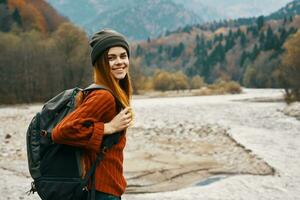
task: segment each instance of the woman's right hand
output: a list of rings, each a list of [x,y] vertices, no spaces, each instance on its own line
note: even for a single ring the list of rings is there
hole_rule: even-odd
[[[123,130],[129,127],[131,123],[132,119],[132,115],[130,111],[132,109],[129,107],[127,107],[121,111],[108,123],[105,123],[104,126],[104,134],[112,134]]]

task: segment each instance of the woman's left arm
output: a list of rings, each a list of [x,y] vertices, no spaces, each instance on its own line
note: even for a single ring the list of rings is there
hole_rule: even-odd
[[[113,116],[116,108],[115,104],[115,100],[111,93],[107,91],[103,90],[97,90],[88,95],[86,100],[76,109],[71,113],[64,118],[52,131],[52,139],[55,143],[59,143],[74,146],[81,147],[93,150],[97,152],[100,150],[100,147],[104,133],[104,121],[99,119],[103,119],[104,115],[109,114]]]

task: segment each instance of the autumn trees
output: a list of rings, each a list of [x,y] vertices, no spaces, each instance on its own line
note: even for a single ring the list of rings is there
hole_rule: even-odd
[[[299,32],[286,42],[288,38],[296,32],[300,22],[299,17],[269,22],[262,15],[247,26],[231,27],[221,27],[217,24],[201,29],[191,26],[184,29],[180,32],[169,33],[168,37],[152,39],[144,42],[138,42],[132,49],[130,70],[133,81],[133,88],[136,93],[141,90],[148,90],[152,89],[164,91],[169,90],[197,89],[207,84],[219,83],[213,87],[229,88],[234,91],[238,91],[236,83],[231,83],[229,87],[218,80],[234,80],[247,87],[279,87],[283,86],[286,90],[289,98],[299,99],[299,64],[297,59],[300,42]],[[92,79],[87,35],[84,31],[68,23],[61,23],[65,21],[42,1],[28,0],[26,5],[23,0],[0,0],[0,90],[1,94],[0,103],[15,103],[41,101],[48,99],[58,92],[76,86],[86,86]]]
[[[273,21],[261,16],[244,22],[242,21],[231,24],[231,21],[224,21],[222,25],[215,23],[209,23],[205,26],[188,26],[168,34],[164,37],[153,39],[146,43],[140,42],[135,49],[134,54],[140,61],[141,65],[151,69],[159,68],[168,71],[172,72],[180,70],[190,78],[196,75],[203,77],[205,81],[210,84],[221,78],[230,79],[238,82],[246,87],[255,87],[262,88],[275,87],[280,87],[277,77],[280,63],[284,49],[283,45],[289,36],[294,34],[300,23],[300,17],[296,17],[292,20],[281,20]]]
[[[86,33],[68,22],[65,18],[57,14],[55,10],[44,1],[28,0],[0,0],[0,92],[1,94],[0,103],[21,103],[41,101],[48,99],[61,90],[86,84],[91,78],[90,70],[85,69],[90,67],[88,43]]]
[[[61,25],[55,32],[51,33],[47,36],[37,30],[33,30],[24,32],[7,32],[9,33],[0,32],[0,46],[1,50],[0,59],[0,92],[1,94],[0,103],[18,103],[44,101],[61,91],[65,89],[77,86],[86,86],[91,79],[91,65],[89,59],[89,49],[86,34],[81,30],[67,23]]]
[[[23,1],[25,0],[0,0],[0,31],[4,32],[8,32],[14,28],[18,28],[24,31],[28,31],[32,29],[35,29],[39,31],[44,33],[51,32],[57,29],[60,24],[67,21],[64,17],[58,15],[56,11],[44,1],[29,0]]]
[[[299,31],[291,37],[285,44],[286,53],[284,55],[282,64],[280,68],[280,72],[279,76],[281,81],[282,86],[285,88],[286,94],[286,100],[289,102],[297,100],[299,101],[300,99],[300,58],[299,60],[300,54],[300,31]]]

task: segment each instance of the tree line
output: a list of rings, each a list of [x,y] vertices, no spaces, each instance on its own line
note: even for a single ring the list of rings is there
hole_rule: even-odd
[[[90,76],[91,66],[89,56],[89,49],[86,34],[81,30],[68,23],[62,23],[57,30],[47,36],[39,31],[33,29],[29,31],[4,32],[0,32],[0,47],[1,51],[0,56],[0,92],[1,94],[0,103],[24,103],[44,101],[61,91],[65,89],[86,84]]]
[[[49,5],[45,1],[25,0],[27,1],[21,0],[0,0],[0,31],[4,32],[8,32],[14,29],[20,29],[24,31],[28,31],[32,29],[35,29],[45,33],[51,32],[57,29],[60,24],[69,20],[61,16]]]
[[[46,35],[34,29],[30,31],[0,32],[0,45],[1,49],[0,60],[0,91],[1,95],[0,104],[30,103],[35,102],[44,102],[63,90],[75,87],[84,87],[92,82],[92,66],[90,60],[90,50],[88,44],[88,39],[85,32],[68,23],[62,23],[57,30]],[[163,91],[170,90],[178,90],[199,88],[204,85],[204,81],[202,77],[196,76],[190,79],[180,71],[174,73],[170,73],[162,70],[157,70],[152,76],[144,76],[141,70],[140,62],[139,64],[135,58],[131,59],[130,71],[133,81],[134,92],[136,93],[140,90],[159,90]]]
[[[182,32],[175,33],[165,38],[159,38],[143,44],[138,44],[135,49],[135,55],[141,59],[141,64],[152,68],[161,67],[166,70],[176,70],[180,69],[189,77],[196,75],[202,76],[207,83],[212,83],[219,79],[228,79],[233,80],[247,87],[254,87],[259,88],[280,87],[278,80],[279,66],[284,50],[284,44],[288,38],[296,32],[298,28],[300,19],[294,20],[292,16],[288,19],[279,20],[275,22],[271,21],[265,21],[265,18],[262,16],[257,18],[253,25],[234,28],[227,28],[213,32],[199,29],[195,26],[188,30],[182,30]]]
[[[134,91],[145,90],[171,90],[194,89],[216,81],[223,87],[223,83],[218,80],[234,80],[246,86],[253,87],[284,87],[287,92],[287,100],[299,99],[299,64],[297,59],[300,53],[296,47],[300,45],[300,36],[293,24],[294,19],[282,20],[279,28],[274,28],[271,23],[266,23],[263,18],[258,18],[255,24],[244,29],[240,28],[223,33],[216,34],[211,37],[207,37],[203,34],[196,34],[194,40],[174,37],[168,43],[149,39],[146,43],[141,42],[133,48],[130,69],[133,80]],[[6,0],[0,0],[0,10],[6,10],[6,12],[0,12],[0,20],[6,19],[7,24],[1,24],[0,31],[0,90],[1,94],[0,103],[20,103],[43,102],[63,90],[77,86],[85,88],[92,80],[92,67],[90,61],[88,38],[85,32],[69,23],[61,21],[53,31],[46,31],[37,25],[33,25],[37,22],[33,17],[32,22],[26,21],[30,26],[24,25],[24,11],[21,5],[19,10],[9,8]],[[192,33],[184,32],[191,38]],[[165,70],[167,65],[172,70]],[[186,41],[192,41],[192,46]]]

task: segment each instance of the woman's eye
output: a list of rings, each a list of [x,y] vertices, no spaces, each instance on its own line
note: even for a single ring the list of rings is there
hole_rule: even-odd
[[[121,58],[125,59],[126,57],[127,59],[127,55],[125,54],[120,56],[122,57]]]

